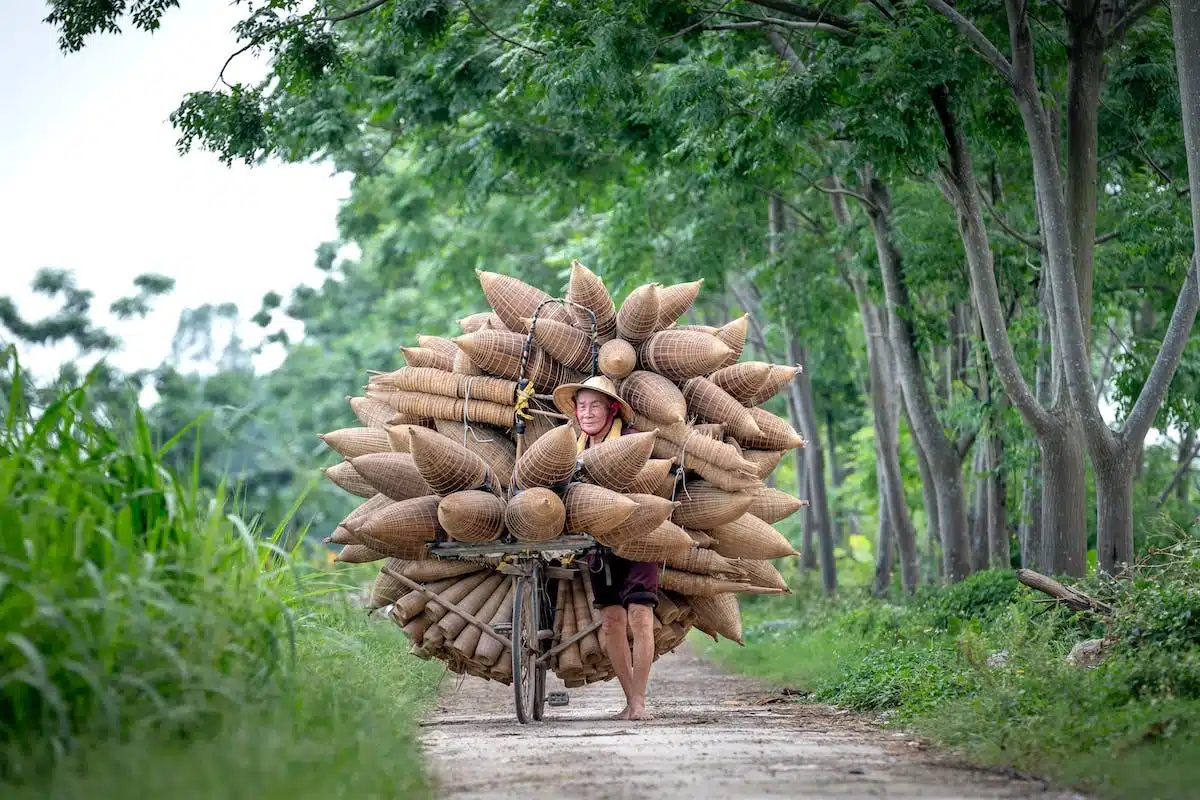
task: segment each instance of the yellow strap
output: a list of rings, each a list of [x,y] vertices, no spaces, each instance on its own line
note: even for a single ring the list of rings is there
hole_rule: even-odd
[[[527,409],[535,393],[535,388],[531,380],[525,388],[517,390],[517,397],[514,409],[515,415],[519,418],[530,420],[534,417]]]

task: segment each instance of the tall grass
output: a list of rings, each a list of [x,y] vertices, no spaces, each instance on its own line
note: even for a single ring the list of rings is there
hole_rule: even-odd
[[[0,433],[0,785],[36,796],[51,786],[56,796],[104,796],[137,788],[183,796],[305,797],[322,783],[294,762],[301,753],[308,761],[341,753],[342,761],[384,756],[371,748],[353,747],[364,727],[383,727],[376,737],[392,763],[366,765],[392,786],[423,787],[412,731],[411,718],[434,684],[433,672],[401,652],[398,632],[370,622],[338,598],[349,582],[305,564],[280,545],[287,519],[265,533],[230,511],[234,501],[226,487],[207,490],[199,484],[199,465],[181,479],[163,466],[163,454],[193,428],[158,444],[134,402],[125,416],[93,404],[88,382],[61,390],[39,409],[12,350],[0,355],[0,385],[8,384]],[[339,786],[356,786],[349,776]]]

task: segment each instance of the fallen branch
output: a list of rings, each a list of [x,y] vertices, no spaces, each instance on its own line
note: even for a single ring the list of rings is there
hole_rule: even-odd
[[[1113,609],[1110,605],[1094,599],[1084,593],[1063,584],[1049,577],[1028,569],[1017,569],[1016,575],[1020,583],[1049,595],[1053,600],[1048,602],[1054,602],[1062,604],[1075,611],[1088,611],[1108,615],[1112,613]]]

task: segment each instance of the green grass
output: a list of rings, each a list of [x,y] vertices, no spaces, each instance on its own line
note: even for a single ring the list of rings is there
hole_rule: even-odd
[[[426,792],[414,719],[436,684],[438,669],[408,656],[403,635],[389,622],[370,619],[349,604],[347,589],[356,587],[356,570],[332,571],[304,559],[299,547],[282,546],[292,532],[286,519],[266,532],[240,518],[223,486],[211,491],[199,486],[198,469],[181,478],[163,467],[163,455],[173,442],[156,443],[134,403],[126,415],[112,407],[95,407],[86,384],[57,392],[38,408],[11,351],[0,356],[0,382],[11,387],[1,406],[0,442],[0,793],[7,797],[84,797],[135,796],[283,798],[423,796]]]
[[[830,703],[865,712],[884,712],[888,723],[906,726],[978,763],[1009,767],[1040,774],[1111,798],[1192,798],[1200,781],[1200,543],[1180,537],[1164,563],[1121,585],[1088,583],[1084,588],[1116,604],[1117,612],[1109,623],[1037,604],[1010,572],[984,572],[955,587],[926,590],[912,600],[887,602],[857,596],[828,603],[811,597],[762,599],[746,604],[746,648],[697,640],[712,657],[736,669],[808,693],[805,701]],[[1117,646],[1101,667],[1085,671],[1065,664],[1064,658],[1076,641],[1108,634],[1117,638]]]

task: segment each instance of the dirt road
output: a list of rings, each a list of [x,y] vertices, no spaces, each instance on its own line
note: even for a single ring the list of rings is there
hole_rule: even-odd
[[[727,674],[683,648],[655,663],[648,706],[655,720],[638,724],[610,719],[625,704],[617,681],[571,690],[567,708],[548,708],[545,722],[522,727],[514,719],[511,688],[448,673],[438,703],[425,724],[423,739],[438,794],[446,798],[590,798],[634,799],[787,797],[792,798],[1080,798],[1077,794],[1049,789],[1044,783],[964,768],[935,755],[907,735],[880,729],[864,719],[820,706],[795,704],[748,678]],[[551,674],[549,690],[563,689]]]

